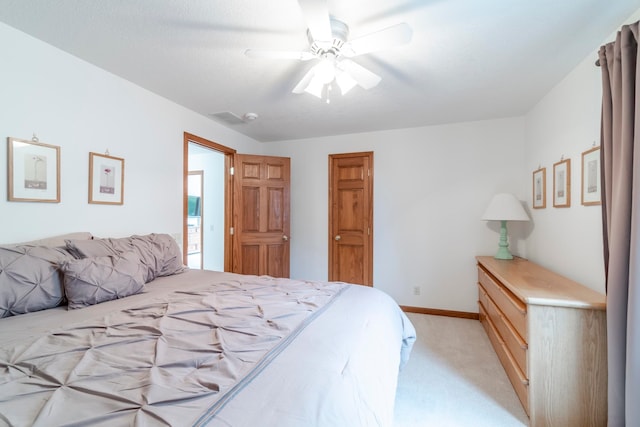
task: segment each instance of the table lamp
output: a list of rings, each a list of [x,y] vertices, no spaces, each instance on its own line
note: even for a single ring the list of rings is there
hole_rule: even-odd
[[[492,198],[481,220],[494,221],[500,221],[501,225],[499,247],[497,254],[495,256],[496,259],[509,260],[514,259],[508,248],[507,230],[506,221],[528,221],[529,217],[521,203],[513,194],[507,193],[499,193]]]

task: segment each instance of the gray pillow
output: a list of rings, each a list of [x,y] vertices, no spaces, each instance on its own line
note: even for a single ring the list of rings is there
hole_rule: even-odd
[[[62,264],[64,274],[64,287],[69,309],[81,308],[107,301],[121,298],[139,293],[144,290],[144,267],[140,262],[138,256],[133,252],[128,252],[118,255],[70,260]]]
[[[118,253],[113,247],[112,243],[109,241],[112,239],[101,239],[85,240],[70,239],[65,240],[68,251],[74,255],[77,259],[108,256],[113,255],[117,255]]]
[[[144,279],[146,284],[158,277],[171,275],[183,272],[187,269],[182,262],[182,253],[176,241],[168,234],[152,234],[141,236],[137,235],[121,238],[114,238],[96,239],[88,241],[67,240],[67,248],[78,258],[86,258],[100,256],[107,256],[131,251],[135,252],[146,269]]]
[[[135,235],[130,237],[131,240],[121,247],[122,239],[114,245],[117,251],[125,251],[129,244],[137,251],[143,263],[149,267],[153,272],[153,278],[158,277],[171,275],[183,272],[187,269],[182,262],[182,253],[176,241],[169,234],[157,234],[153,233],[148,235],[140,236]]]
[[[60,266],[63,262],[73,259],[72,255],[63,248],[40,246],[18,245],[0,247],[0,317],[4,317],[52,308],[61,304],[64,300],[63,277]]]
[[[71,239],[76,240],[87,240],[94,239],[90,232],[71,232],[73,233],[68,233],[31,241],[19,243],[14,243],[10,245],[13,246],[24,245],[37,246],[60,247],[64,247],[67,240]]]

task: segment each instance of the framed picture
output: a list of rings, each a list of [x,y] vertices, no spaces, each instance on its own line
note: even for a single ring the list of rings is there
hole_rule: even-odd
[[[8,137],[8,201],[45,202],[60,203],[60,147],[41,143],[34,137],[32,141]]]
[[[571,189],[570,180],[571,176],[570,159],[566,159],[554,164],[553,171],[554,175],[553,186],[553,207],[570,207],[571,201]]]
[[[601,205],[601,180],[600,157],[600,147],[598,146],[586,151],[582,153],[582,190],[581,201],[582,205]]]
[[[89,203],[98,204],[106,204],[123,205],[124,175],[124,159],[90,152],[89,155]]]
[[[541,209],[546,208],[546,168],[541,168],[533,172],[533,201],[532,205],[534,209]]]

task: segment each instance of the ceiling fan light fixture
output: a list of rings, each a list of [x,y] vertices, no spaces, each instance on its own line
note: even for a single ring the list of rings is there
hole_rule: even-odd
[[[339,72],[336,76],[335,80],[337,84],[341,91],[341,94],[344,95],[350,91],[353,87],[357,85],[357,83],[348,73],[344,72]]]
[[[296,94],[306,92],[329,102],[329,94],[334,84],[339,87],[342,95],[346,95],[356,84],[366,91],[378,85],[381,80],[380,76],[355,62],[351,58],[405,44],[411,42],[413,32],[410,26],[405,21],[349,40],[349,25],[329,14],[326,0],[297,0],[307,26],[306,34],[309,42],[309,50],[299,52],[246,50],[245,55],[254,58],[275,58],[296,59],[301,61],[318,60],[317,64],[309,69],[291,91]]]
[[[304,90],[306,92],[317,97],[318,98],[322,99],[323,90],[326,84],[315,74],[314,76]]]
[[[319,79],[323,84],[329,84],[335,79],[336,71],[335,61],[331,59],[323,59],[315,68],[315,77]]]

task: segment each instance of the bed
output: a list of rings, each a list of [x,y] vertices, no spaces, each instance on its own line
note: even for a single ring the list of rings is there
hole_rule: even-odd
[[[415,329],[396,303],[386,294],[373,288],[334,282],[306,281],[188,269],[182,263],[179,246],[166,234],[97,239],[86,233],[75,233],[44,240],[0,247],[0,425],[23,426],[85,425],[132,426],[391,426],[398,373],[408,359],[415,337]]]

